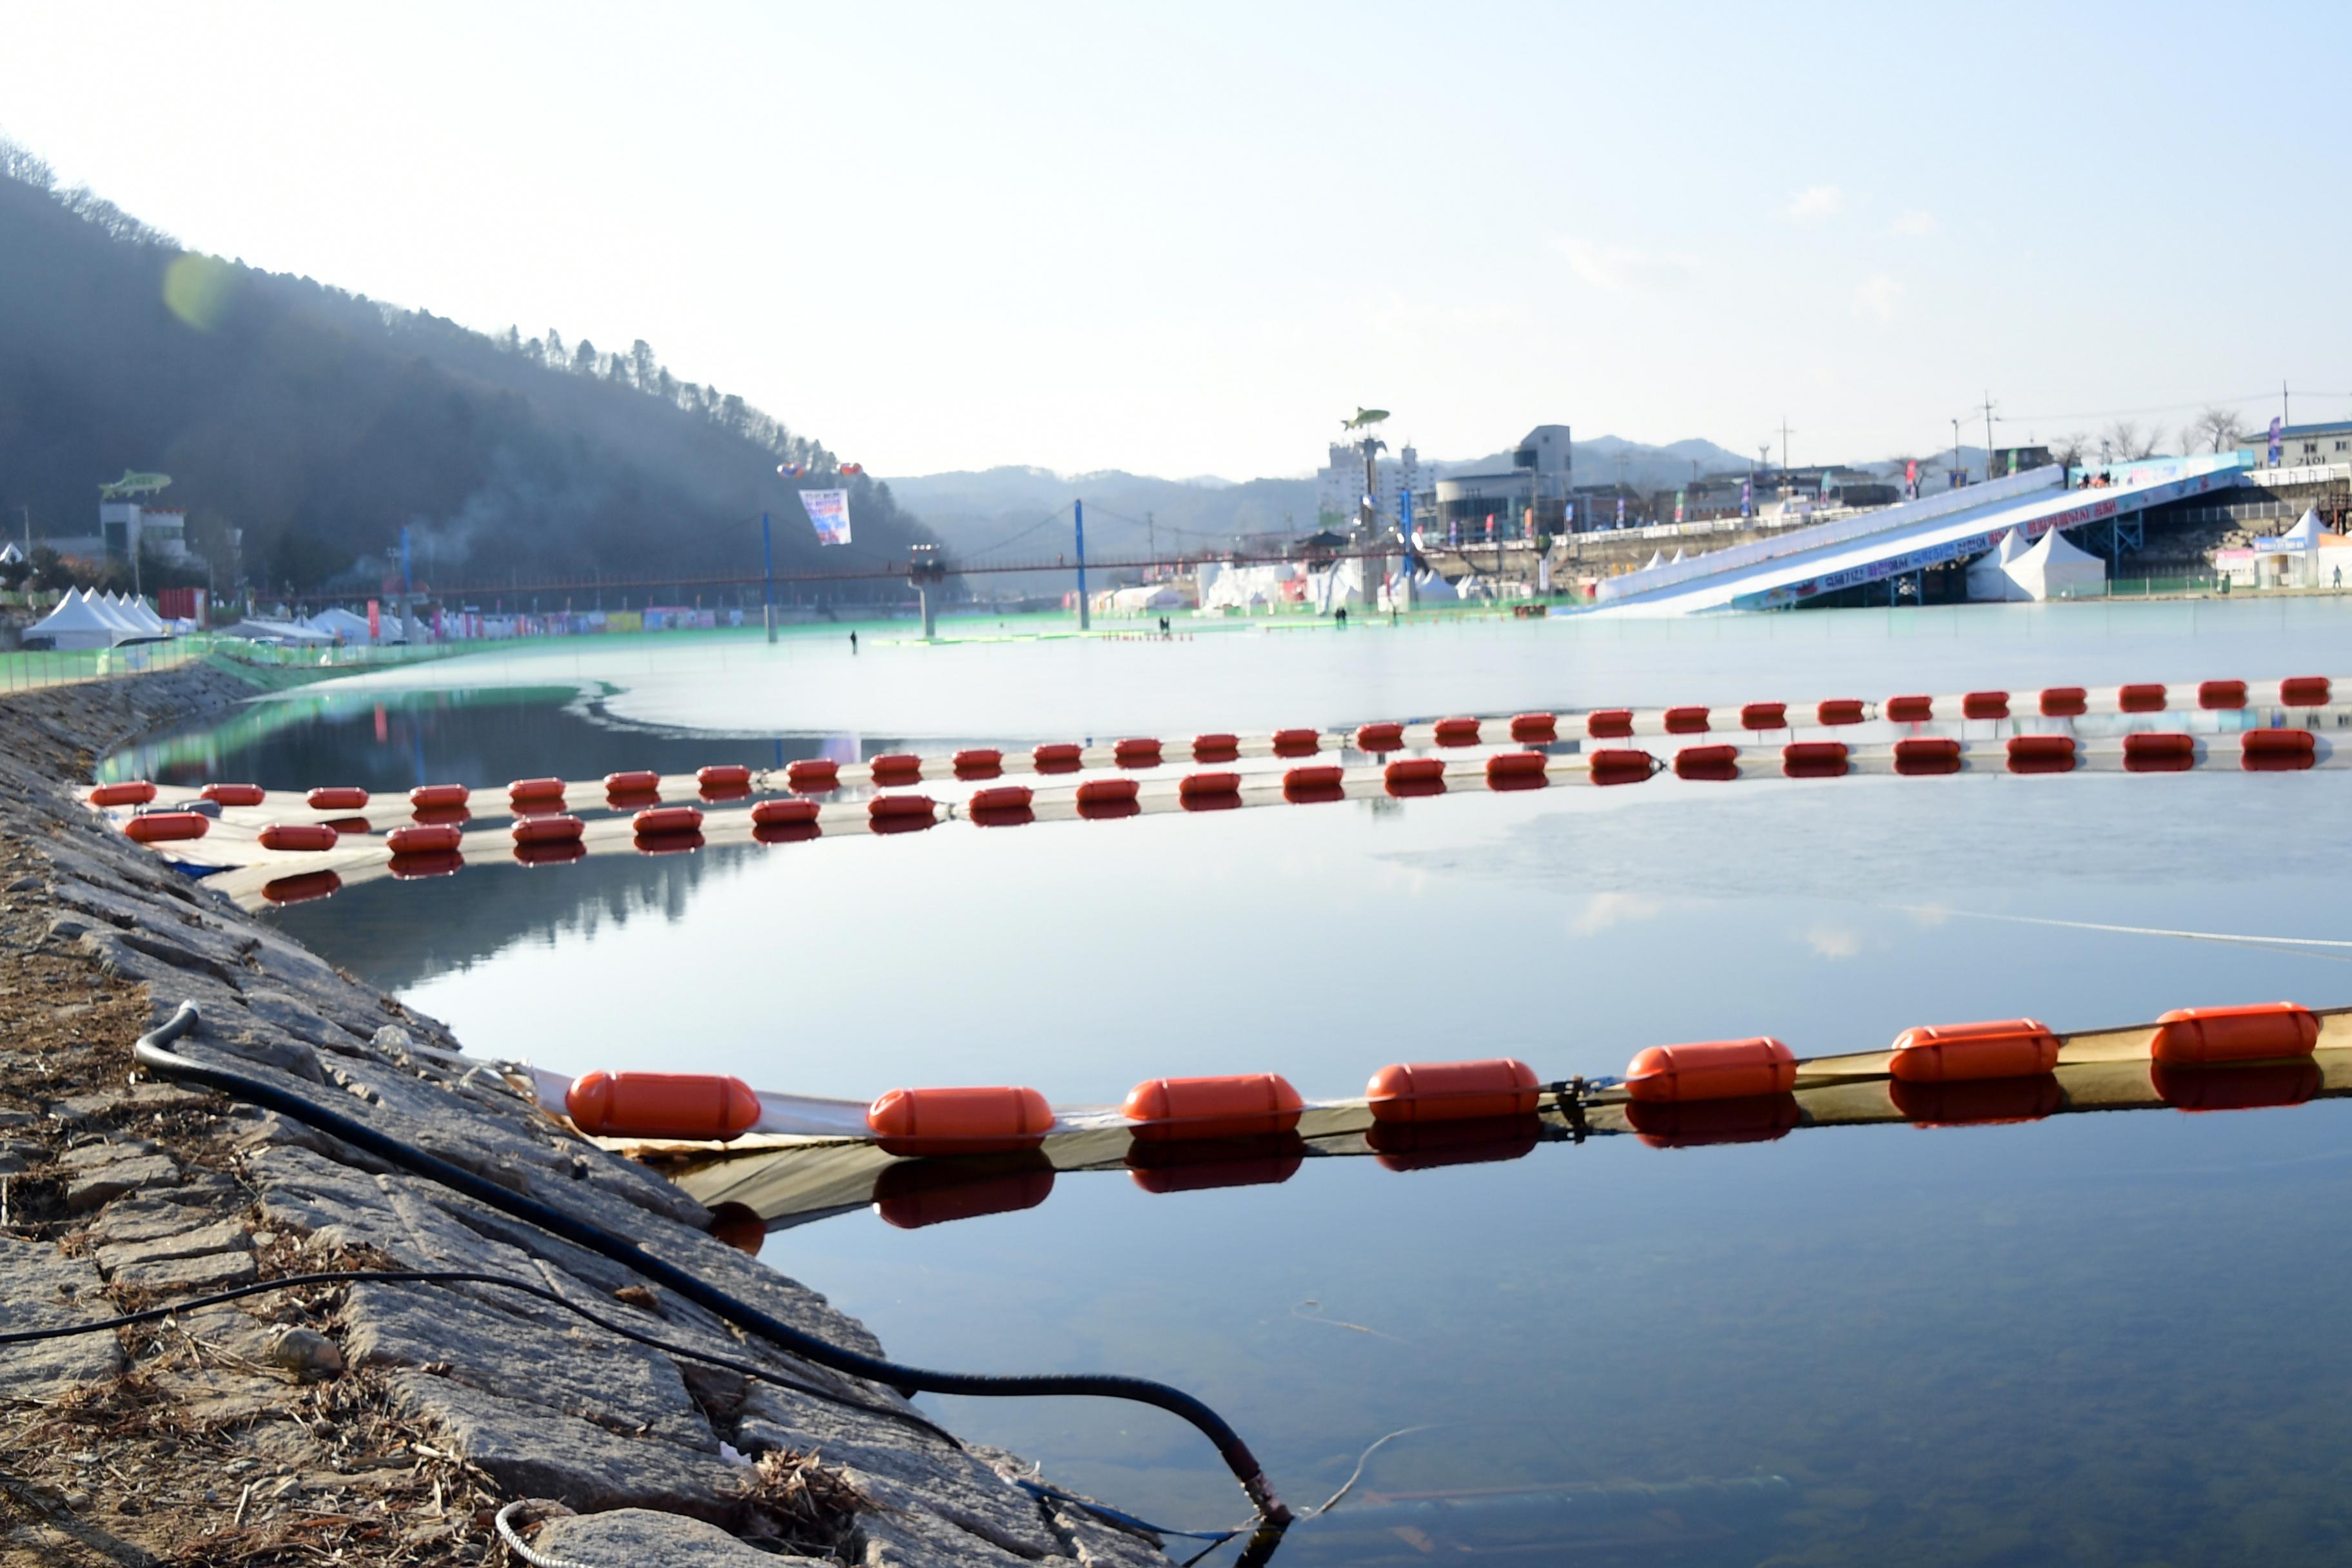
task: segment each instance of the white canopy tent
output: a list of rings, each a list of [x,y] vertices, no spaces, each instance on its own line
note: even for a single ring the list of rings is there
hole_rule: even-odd
[[[2106,563],[2070,543],[2060,531],[2053,529],[2035,545],[2007,565],[2008,576],[2023,591],[2021,596],[2035,601],[2103,596],[2106,591]]]
[[[2006,602],[2024,600],[2030,597],[2009,574],[2009,566],[2030,551],[2020,529],[2011,528],[1993,550],[1973,561],[1967,572],[1967,597],[1972,602]]]
[[[61,650],[74,650],[111,647],[128,634],[112,620],[99,613],[94,600],[79,589],[72,589],[47,616],[23,634],[26,646]]]

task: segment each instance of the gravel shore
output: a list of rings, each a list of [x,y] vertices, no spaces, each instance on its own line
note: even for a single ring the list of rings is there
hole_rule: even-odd
[[[491,1516],[514,1499],[547,1499],[534,1547],[592,1563],[1166,1564],[1157,1543],[1016,1488],[1020,1461],[792,1390],[791,1383],[903,1411],[901,1396],[785,1356],[601,1258],[283,1119],[133,1073],[133,1039],[192,999],[205,1021],[178,1048],[265,1078],[491,1179],[614,1231],[808,1331],[878,1355],[872,1335],[812,1292],[709,1235],[709,1214],[656,1174],[583,1142],[431,1020],[342,973],[121,837],[78,802],[97,755],[147,728],[243,700],[253,689],[226,669],[199,668],[0,698],[0,1331],[86,1322],[247,1282],[347,1268],[468,1269],[525,1280],[680,1349],[758,1368],[777,1384],[647,1346],[538,1299],[488,1286],[336,1284],[268,1292],[153,1323],[12,1348],[0,1356],[0,1563],[478,1563],[501,1560]]]

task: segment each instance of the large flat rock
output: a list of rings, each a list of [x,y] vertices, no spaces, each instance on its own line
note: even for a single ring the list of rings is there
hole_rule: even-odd
[[[66,1257],[54,1244],[26,1241],[0,1235],[0,1331],[49,1328],[90,1321],[113,1316],[96,1267],[87,1259]],[[103,1331],[12,1347],[0,1359],[0,1400],[51,1399],[78,1384],[110,1379],[124,1369],[124,1358],[114,1332]]]
[[[770,1554],[747,1544],[709,1523],[680,1515],[635,1509],[560,1518],[547,1523],[530,1542],[535,1552],[587,1563],[658,1565],[662,1568],[774,1568],[819,1563],[823,1559]]]

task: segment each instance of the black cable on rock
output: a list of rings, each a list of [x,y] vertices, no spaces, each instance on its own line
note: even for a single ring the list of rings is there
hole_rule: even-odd
[[[677,1358],[699,1362],[842,1407],[882,1416],[937,1436],[956,1448],[965,1447],[958,1437],[914,1412],[843,1395],[738,1360],[684,1346],[617,1321],[536,1282],[499,1275],[464,1270],[334,1269],[277,1277],[110,1318],[64,1325],[0,1333],[0,1348],[138,1326],[261,1294],[309,1287],[365,1283],[477,1284],[501,1288],[529,1295],[569,1311],[606,1331]]]
[[[139,1066],[164,1079],[198,1084],[292,1118],[363,1151],[622,1265],[803,1360],[909,1394],[919,1392],[982,1397],[1096,1396],[1134,1401],[1172,1413],[1208,1436],[1267,1524],[1277,1531],[1292,1519],[1248,1447],[1226,1422],[1201,1400],[1171,1386],[1142,1378],[1097,1373],[1010,1375],[960,1373],[912,1367],[839,1346],[799,1329],[646,1251],[632,1240],[498,1184],[266,1080],[175,1053],[168,1047],[196,1026],[201,1017],[194,1002],[184,1002],[172,1018],[139,1038],[133,1054]]]

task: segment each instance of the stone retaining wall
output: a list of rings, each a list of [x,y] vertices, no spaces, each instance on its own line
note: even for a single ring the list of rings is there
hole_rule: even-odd
[[[880,1405],[904,1408],[899,1395],[786,1357],[608,1262],[281,1119],[131,1073],[131,1040],[190,998],[205,1024],[178,1048],[233,1064],[635,1241],[807,1331],[878,1354],[873,1337],[816,1294],[709,1237],[701,1206],[655,1174],[580,1141],[485,1067],[449,1060],[458,1045],[444,1026],[345,974],[123,839],[77,804],[95,754],[142,730],[247,696],[232,674],[202,668],[0,700],[0,1329],[86,1321],[244,1281],[338,1268],[464,1268],[527,1279],[667,1341]],[[170,1561],[485,1563],[492,1510],[517,1497],[546,1498],[586,1516],[546,1524],[543,1543],[590,1563],[729,1563],[763,1557],[869,1563],[1164,1564],[1156,1543],[1036,1500],[1010,1482],[1018,1461],[632,1342],[540,1300],[488,1287],[359,1284],[264,1294],[158,1324],[14,1349],[0,1363],[0,1562],[142,1563]]]

